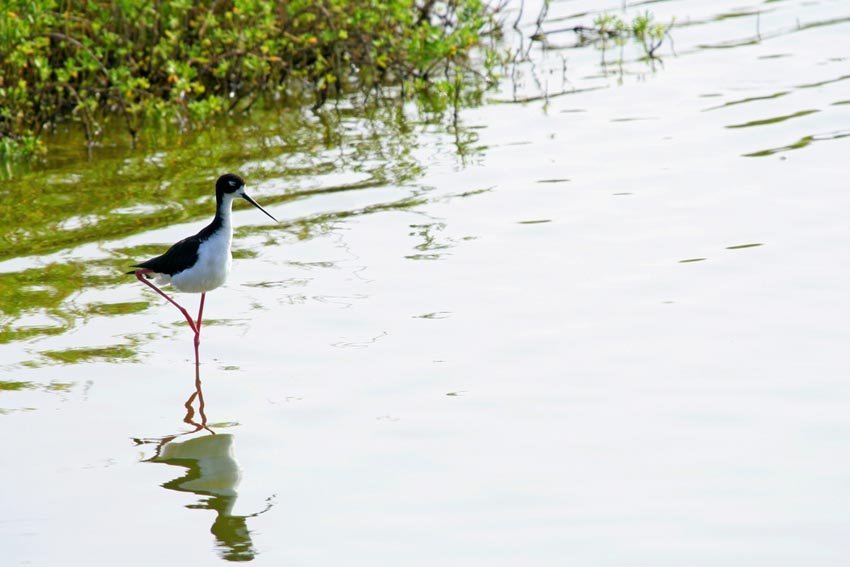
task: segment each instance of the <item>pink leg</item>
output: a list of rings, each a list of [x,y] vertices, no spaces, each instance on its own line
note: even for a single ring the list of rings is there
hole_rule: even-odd
[[[204,307],[205,299],[205,292],[202,292],[200,302],[198,317],[196,324],[197,333],[200,334],[202,321],[202,316]]]
[[[198,350],[200,342],[200,336],[203,310],[205,301],[205,292],[202,292],[200,302],[198,317],[195,328],[195,333],[194,342],[196,358],[196,363],[198,362],[199,358]]]
[[[137,279],[152,289],[180,310],[180,311],[184,316],[193,332],[198,336],[198,330],[194,322],[188,312],[174,300],[155,285],[144,278],[144,274],[151,273],[151,270],[145,269],[140,269],[135,272]]]

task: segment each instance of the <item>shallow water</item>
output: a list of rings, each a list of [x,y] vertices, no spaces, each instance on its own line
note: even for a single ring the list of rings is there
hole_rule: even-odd
[[[843,265],[850,239],[847,157],[850,148],[850,5],[839,0],[742,2],[688,0],[634,3],[628,14],[649,8],[659,20],[678,22],[655,64],[642,61],[636,46],[577,46],[571,33],[550,34],[548,47],[533,43],[481,106],[460,111],[458,126],[386,110],[369,117],[344,106],[321,115],[265,114],[133,151],[118,143],[86,154],[67,148],[33,171],[8,170],[0,189],[0,440],[0,543],[4,565],[220,564],[223,559],[274,565],[718,565],[845,565],[850,558],[850,359],[847,354],[850,273]],[[212,181],[224,169],[243,172],[253,196],[283,223],[274,226],[256,209],[237,206],[234,271],[227,285],[208,296],[199,375],[195,374],[190,333],[180,315],[121,271],[203,226],[210,212]],[[553,1],[543,30],[587,24],[602,7],[618,11],[621,2]],[[526,1],[519,26],[526,38],[535,32],[540,5]],[[179,296],[193,311],[197,297]]]

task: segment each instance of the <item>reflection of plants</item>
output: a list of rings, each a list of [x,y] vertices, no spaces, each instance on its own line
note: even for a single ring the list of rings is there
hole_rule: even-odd
[[[76,142],[47,157],[44,169],[31,171],[22,165],[13,182],[0,185],[0,193],[8,202],[0,211],[0,261],[23,257],[23,268],[0,273],[0,346],[65,334],[88,320],[127,315],[144,311],[150,303],[137,295],[115,298],[103,292],[136,281],[123,275],[132,259],[160,254],[168,242],[126,246],[120,240],[155,228],[209,218],[213,204],[211,172],[242,168],[251,185],[264,187],[263,202],[271,205],[306,199],[327,200],[328,205],[314,214],[293,218],[276,226],[239,226],[240,235],[261,235],[265,241],[313,238],[345,218],[417,206],[425,200],[415,182],[424,169],[415,152],[423,130],[431,126],[409,120],[402,105],[375,104],[365,108],[327,107],[314,114],[257,109],[251,121],[228,117],[214,120],[205,130],[184,132],[173,126],[141,133],[149,152],[96,150],[84,169],[79,168],[87,150]],[[336,207],[334,194],[368,192],[381,188],[381,197],[357,200],[358,206]],[[479,151],[472,132],[458,124],[455,128],[468,153]],[[249,256],[255,251],[245,248],[234,251],[237,257]],[[45,355],[37,364],[46,364],[59,359]],[[99,243],[97,252],[89,246],[79,253],[77,247]]]
[[[124,311],[126,304],[117,304],[111,307],[103,304],[95,304],[92,312],[72,306],[72,298],[82,288],[100,287],[117,284],[118,275],[102,276],[89,272],[93,268],[110,266],[112,262],[96,261],[83,263],[70,261],[50,264],[41,267],[0,274],[0,345],[13,342],[65,333],[74,327],[78,319],[84,319],[93,315],[117,313]],[[137,304],[126,308],[139,310]]]
[[[79,348],[41,352],[44,356],[53,361],[65,364],[74,364],[98,360],[114,362],[120,361],[133,360],[136,355],[136,351],[125,345],[112,345],[114,346],[83,348]]]
[[[85,159],[85,149],[77,147],[61,148],[69,159],[59,167],[15,175],[15,182],[4,186],[15,194],[0,211],[0,261],[24,255],[45,255],[89,242],[97,242],[209,216],[212,204],[210,172],[239,168],[249,159],[263,164],[247,173],[250,185],[257,184],[270,177],[284,181],[287,189],[265,199],[271,205],[316,195],[405,184],[421,174],[422,168],[411,155],[417,141],[416,127],[395,107],[384,107],[353,115],[327,110],[320,111],[318,117],[298,113],[256,112],[257,121],[222,120],[199,132],[181,133],[176,127],[143,133],[151,152],[112,152],[89,162],[81,174],[79,162]],[[345,172],[353,181],[333,184],[324,177],[337,178]],[[154,246],[133,253],[155,255],[163,251]]]
[[[52,381],[48,383],[44,384],[27,381],[16,381],[0,380],[0,393],[21,392],[26,391],[65,396],[71,392],[76,383],[70,382]],[[35,408],[29,407],[12,408],[4,407],[0,407],[0,415],[3,415],[18,411],[30,411]]]

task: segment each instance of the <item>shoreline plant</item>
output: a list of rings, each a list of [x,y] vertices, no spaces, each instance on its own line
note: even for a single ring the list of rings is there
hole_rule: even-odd
[[[402,94],[427,91],[430,97],[456,97],[461,76],[480,82],[492,81],[492,64],[484,74],[470,70],[469,53],[499,31],[494,9],[481,0],[200,0],[6,0],[0,14],[0,155],[26,155],[45,151],[42,135],[71,120],[83,127],[87,144],[94,145],[102,138],[104,122],[114,117],[122,122],[133,143],[148,122],[166,120],[189,129],[216,115],[247,111],[259,101],[320,106],[329,98],[359,90],[367,95],[390,85]]]

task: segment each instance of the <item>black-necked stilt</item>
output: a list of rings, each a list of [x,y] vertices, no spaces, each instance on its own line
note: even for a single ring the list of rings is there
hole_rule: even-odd
[[[232,233],[231,212],[233,199],[242,197],[277,222],[275,218],[245,193],[245,184],[242,178],[234,174],[225,174],[216,181],[216,212],[212,222],[196,234],[174,244],[164,254],[133,266],[137,269],[127,273],[135,274],[137,278],[179,309],[186,319],[194,333],[195,354],[197,362],[202,318],[206,292],[213,290],[225,282],[230,270],[232,261],[231,252]],[[186,309],[148,280],[154,276],[159,284],[170,283],[177,291],[201,294],[197,323],[193,321]]]

